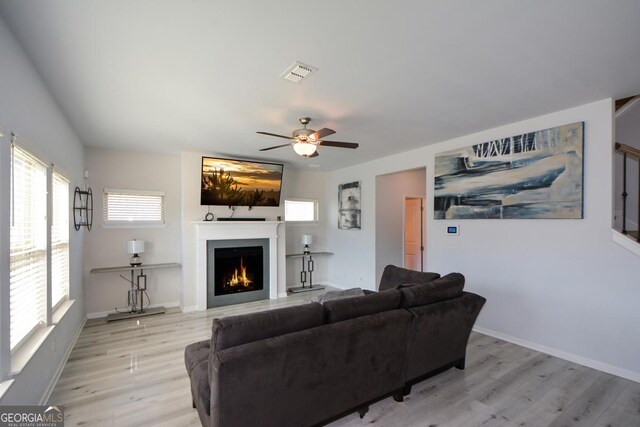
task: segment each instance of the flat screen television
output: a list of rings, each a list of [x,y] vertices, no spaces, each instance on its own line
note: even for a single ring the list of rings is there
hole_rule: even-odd
[[[201,205],[248,206],[252,207],[261,206],[277,207],[280,203],[280,197],[283,169],[283,164],[226,159],[222,158],[202,157],[201,182]]]

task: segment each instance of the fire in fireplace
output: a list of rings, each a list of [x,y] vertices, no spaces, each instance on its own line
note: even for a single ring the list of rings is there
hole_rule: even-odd
[[[250,291],[257,291],[263,289],[263,250],[262,246],[251,246],[247,247],[215,248],[215,296],[232,294]]]

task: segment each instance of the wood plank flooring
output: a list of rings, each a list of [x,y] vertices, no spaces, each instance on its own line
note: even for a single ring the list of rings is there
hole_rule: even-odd
[[[400,404],[388,398],[373,405],[362,420],[355,413],[330,424],[335,427],[372,425],[379,426],[450,426],[454,427],[531,426],[640,426],[640,384],[477,333],[472,333],[467,353],[466,370],[452,369],[414,386],[411,394]],[[279,300],[255,302],[194,313],[181,313],[177,309],[166,314],[108,323],[100,319],[88,321],[53,392],[50,403],[65,405],[65,426],[200,426],[199,419],[191,404],[189,385],[183,359],[184,347],[190,343],[209,338],[212,318],[306,303],[317,292],[292,295]]]

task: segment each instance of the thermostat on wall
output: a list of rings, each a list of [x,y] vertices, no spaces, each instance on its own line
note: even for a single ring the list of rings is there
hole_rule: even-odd
[[[459,226],[455,225],[457,226],[447,226],[447,235],[454,236],[460,235],[459,234]]]

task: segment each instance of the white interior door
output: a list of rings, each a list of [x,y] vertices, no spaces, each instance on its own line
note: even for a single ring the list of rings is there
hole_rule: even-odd
[[[423,234],[424,230],[423,223],[423,199],[407,197],[404,201],[404,267],[408,269],[419,271],[423,271]]]

